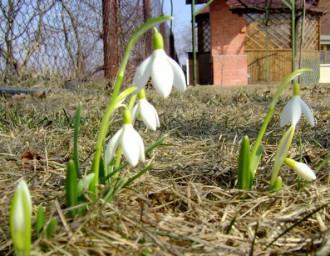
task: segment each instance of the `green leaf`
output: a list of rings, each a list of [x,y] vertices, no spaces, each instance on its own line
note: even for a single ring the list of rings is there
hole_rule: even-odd
[[[275,159],[272,171],[272,175],[270,184],[272,189],[274,187],[276,182],[279,175],[280,169],[283,163],[285,158],[287,157],[288,151],[292,142],[293,136],[294,136],[295,128],[294,126],[291,126],[283,135],[280,141],[275,155]]]
[[[39,237],[44,227],[46,220],[45,212],[45,208],[43,206],[39,206],[37,211],[36,222],[35,226],[37,235]]]
[[[81,107],[79,103],[78,105],[75,112],[74,119],[74,132],[73,151],[73,160],[75,164],[75,168],[77,173],[77,177],[81,176],[80,175],[80,171],[79,156],[79,142],[78,142],[80,130],[81,112]]]
[[[240,149],[239,157],[238,174],[238,188],[246,190],[250,190],[252,185],[252,175],[250,167],[250,146],[249,137],[245,135],[241,142]]]
[[[282,0],[283,3],[291,10],[292,10],[292,3],[288,0]]]
[[[279,176],[278,176],[272,187],[272,191],[276,192],[281,190],[283,186],[283,182],[281,177]]]
[[[252,174],[252,178],[254,178],[258,167],[259,165],[264,152],[264,148],[262,144],[258,147],[258,148],[255,154],[256,155],[250,155],[250,169]]]
[[[66,203],[68,207],[71,207],[77,205],[78,201],[78,184],[77,173],[75,169],[75,164],[73,160],[70,160],[67,165],[66,174],[65,187]],[[72,210],[70,211],[72,215],[73,216],[74,216],[76,212],[76,210]]]
[[[137,87],[133,86],[131,87],[130,87],[121,92],[116,99],[115,104],[115,108],[119,107],[120,104],[124,101],[125,101],[126,98],[137,90]]]
[[[52,217],[46,228],[46,235],[48,239],[52,238],[55,234],[58,226],[58,222],[56,218]]]

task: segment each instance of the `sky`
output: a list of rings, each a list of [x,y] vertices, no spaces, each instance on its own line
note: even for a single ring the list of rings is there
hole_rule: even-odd
[[[174,12],[173,14],[174,18],[173,23],[173,27],[174,31],[180,29],[180,27],[185,26],[190,26],[191,18],[191,6],[185,4],[186,0],[173,0],[173,8]],[[171,14],[171,9],[170,0],[164,0],[164,12],[169,15]]]
[[[174,15],[173,24],[173,30],[175,38],[175,41],[176,47],[180,48],[180,44],[183,42],[182,38],[178,38],[182,35],[182,30],[185,28],[191,31],[191,5],[187,5],[185,0],[173,0],[173,17]],[[164,10],[165,14],[170,15],[171,13],[171,1],[169,0],[164,0]],[[185,62],[185,58],[180,58],[180,62],[183,63]],[[196,5],[196,9],[200,8],[201,5]],[[187,51],[189,50],[188,48]]]

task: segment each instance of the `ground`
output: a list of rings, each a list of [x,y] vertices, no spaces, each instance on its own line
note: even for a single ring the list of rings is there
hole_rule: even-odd
[[[45,98],[31,97],[1,98],[0,103],[0,210],[0,255],[13,255],[8,228],[8,215],[9,203],[18,180],[23,176],[29,185],[32,194],[34,217],[39,204],[47,206],[47,215],[56,217],[60,224],[54,238],[33,238],[33,255],[285,255],[313,255],[317,250],[322,255],[328,255],[330,236],[328,228],[330,224],[330,186],[329,163],[323,159],[329,157],[330,137],[330,108],[329,103],[330,87],[317,85],[302,87],[302,96],[313,109],[317,120],[316,128],[312,128],[303,120],[299,124],[290,153],[291,157],[308,163],[317,173],[317,180],[309,185],[297,179],[296,174],[284,167],[281,172],[285,186],[282,191],[275,193],[268,192],[268,185],[272,163],[277,144],[284,130],[279,125],[279,113],[290,96],[290,91],[281,98],[264,140],[265,154],[252,191],[247,192],[236,189],[237,153],[240,139],[246,134],[254,141],[275,87],[263,85],[229,89],[210,87],[189,88],[185,93],[172,92],[171,97],[164,101],[151,92],[149,99],[159,111],[162,127],[156,132],[147,131],[142,123],[137,125],[146,143],[150,143],[162,134],[168,134],[164,144],[148,155],[148,159],[153,158],[152,170],[126,189],[111,203],[101,201],[90,204],[88,214],[73,220],[67,215],[64,203],[64,170],[72,149],[72,118],[76,104],[82,103],[82,122],[80,144],[82,169],[88,173],[99,121],[109,95],[98,83],[89,83],[77,92],[53,88]],[[119,126],[119,119],[116,115],[112,132]],[[125,173],[133,173],[133,169],[127,169]]]

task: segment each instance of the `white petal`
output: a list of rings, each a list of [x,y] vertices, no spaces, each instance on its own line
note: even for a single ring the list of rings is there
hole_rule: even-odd
[[[139,103],[138,103],[133,107],[132,114],[132,122],[134,125],[136,118],[137,120],[137,117],[139,113],[138,114],[139,108]]]
[[[312,111],[306,103],[301,99],[300,98],[300,103],[301,109],[304,115],[312,127],[315,125],[315,121],[314,116]]]
[[[307,165],[303,163],[297,162],[293,168],[296,173],[302,178],[308,181],[312,181],[316,179],[316,176],[312,169]]]
[[[13,209],[14,213],[14,227],[15,231],[23,231],[25,226],[24,219],[25,221],[24,212],[24,204],[22,194],[18,195],[15,203],[14,210]]]
[[[123,129],[123,133],[121,139],[121,144],[123,151],[124,156],[131,166],[135,167],[140,159],[141,159],[141,143],[143,146],[143,142],[142,139],[139,134],[133,127],[131,124],[126,124]]]
[[[168,97],[172,89],[174,76],[173,71],[171,66],[167,60],[167,57],[164,51],[165,50],[160,49],[159,50],[155,50],[153,54],[153,59],[152,63],[151,70],[152,83],[158,93],[164,98]]]
[[[184,74],[181,68],[178,64],[178,63],[174,61],[174,60],[167,56],[167,58],[172,68],[174,76],[174,79],[173,84],[176,89],[180,91],[185,91],[186,89],[186,83]]]
[[[140,107],[140,114],[142,118],[143,121],[148,128],[154,131],[155,131],[159,124],[159,120],[157,112],[153,105],[150,104],[147,100],[143,99],[139,101]]]
[[[152,56],[150,56],[142,62],[137,68],[133,79],[133,85],[134,85],[140,89],[143,89],[147,83],[151,75]]]
[[[29,209],[30,214],[32,214],[32,202],[31,197],[27,184],[24,180],[21,180],[18,185],[17,188],[19,192],[20,190],[20,192],[26,199],[28,203]]]
[[[295,96],[293,97],[292,97],[284,108],[280,116],[280,126],[282,127],[286,125],[286,124],[290,124],[290,123],[295,126],[298,122],[300,118],[301,114],[300,100],[299,102],[300,97],[299,96]]]
[[[95,173],[91,173],[85,176],[81,179],[79,180],[78,185],[78,196],[81,196],[84,192],[88,191],[88,189],[95,176]]]
[[[141,137],[138,138],[140,138],[139,141],[140,141],[139,144],[140,149],[139,160],[143,162],[145,161],[145,150],[143,141]]]
[[[122,135],[123,129],[122,127],[120,130],[118,130],[110,140],[106,146],[106,148],[104,158],[105,165],[108,166],[111,161],[115,155],[116,153],[116,151],[120,142],[120,139]]]

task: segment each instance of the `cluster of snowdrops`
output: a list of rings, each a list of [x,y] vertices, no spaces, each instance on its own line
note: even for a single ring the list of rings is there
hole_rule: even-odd
[[[159,95],[166,99],[170,94],[173,86],[180,91],[186,91],[186,83],[184,73],[176,62],[165,54],[162,35],[153,27],[171,18],[166,16],[151,19],[144,24],[133,34],[124,54],[122,63],[119,68],[112,95],[106,108],[97,137],[94,157],[90,173],[85,176],[81,175],[79,164],[78,142],[80,114],[80,108],[78,108],[75,117],[74,151],[66,169],[65,191],[67,212],[72,218],[85,213],[88,209],[88,202],[102,198],[109,202],[113,200],[116,194],[150,169],[150,161],[146,161],[145,152],[153,149],[162,143],[162,138],[147,148],[138,132],[134,127],[134,123],[138,120],[143,122],[148,129],[155,131],[161,124],[156,110],[152,104],[148,102],[144,88],[150,78],[153,86]],[[299,84],[294,81],[293,90],[293,96],[286,106],[281,114],[281,126],[290,125],[280,141],[275,157],[270,184],[271,191],[281,190],[282,180],[279,174],[283,162],[296,172],[299,176],[308,181],[312,181],[316,179],[314,172],[305,164],[287,157],[290,146],[299,120],[303,113],[311,125],[315,124],[313,113],[299,95]],[[251,146],[247,135],[242,139],[238,162],[238,188],[250,190],[263,153],[262,140],[274,111],[275,106],[282,92],[290,86],[291,82],[307,70],[298,70],[284,79],[275,93],[255,143]],[[17,188],[12,199],[10,209],[10,231],[13,244],[16,255],[30,255],[31,247],[32,221],[32,199],[26,182],[22,178],[18,183]],[[131,87],[121,90],[126,67],[130,53],[138,39],[146,32],[154,28],[153,41],[153,53],[138,66]],[[52,230],[56,230],[56,220],[46,220],[45,209],[39,206],[35,219],[35,228],[38,235],[45,233],[51,236]],[[109,134],[113,113],[119,110],[123,110],[122,127],[111,136]],[[127,162],[132,168],[136,168],[134,176],[128,177],[122,174],[122,170],[127,167]],[[138,170],[139,162],[143,162],[143,167]]]

